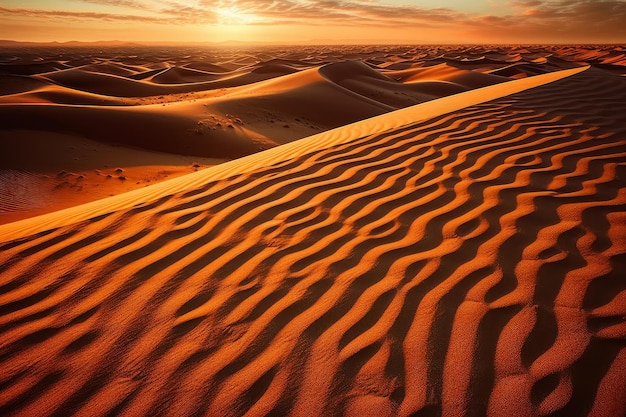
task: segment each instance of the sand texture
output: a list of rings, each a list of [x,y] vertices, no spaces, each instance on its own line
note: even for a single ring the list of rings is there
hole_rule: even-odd
[[[626,202],[626,77],[594,66],[573,65],[567,70],[521,84],[511,81],[455,96],[428,103],[392,112],[169,181],[65,211],[0,226],[0,415],[7,416],[546,416],[621,416],[626,414]],[[196,75],[180,71],[162,74],[161,81]]]

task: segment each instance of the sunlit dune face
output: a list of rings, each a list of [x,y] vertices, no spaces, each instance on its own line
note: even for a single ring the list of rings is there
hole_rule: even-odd
[[[216,13],[218,17],[219,24],[226,25],[246,25],[258,22],[260,21],[260,18],[251,14],[243,12],[236,7],[233,6],[229,7],[225,7],[216,9]]]

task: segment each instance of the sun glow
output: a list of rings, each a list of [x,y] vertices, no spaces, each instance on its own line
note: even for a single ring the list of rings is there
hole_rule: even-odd
[[[218,18],[218,22],[223,25],[245,25],[254,23],[259,21],[260,19],[254,15],[248,14],[238,9],[237,7],[231,6],[232,7],[227,7],[216,9],[216,11]]]

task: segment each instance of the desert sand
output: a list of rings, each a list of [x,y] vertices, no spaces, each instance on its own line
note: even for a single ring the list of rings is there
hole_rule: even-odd
[[[330,48],[267,54],[268,65],[258,65],[260,54],[204,59],[192,55],[171,66],[146,55],[98,61],[81,51],[75,61],[47,59],[4,63],[6,76],[23,78],[24,83],[4,83],[1,109],[3,149],[18,149],[6,163],[2,209],[24,219],[0,225],[0,416],[42,416],[620,416],[626,414],[626,128],[625,51],[619,47],[552,47],[538,48]],[[62,210],[60,202],[31,207],[45,192],[52,200],[63,192],[81,194]],[[93,178],[115,196],[100,199],[88,185],[77,191],[70,185]],[[18,194],[13,184],[34,183]],[[67,189],[45,189],[63,180]],[[35,149],[44,149],[48,157],[35,157]],[[50,213],[32,217],[37,209]]]
[[[4,47],[0,44],[0,188],[0,224],[114,195],[273,147],[374,116],[465,91],[553,71],[590,65],[618,74],[624,74],[625,52],[621,47],[393,47],[319,47],[163,48],[134,46],[70,47]],[[11,191],[28,189],[28,193]]]

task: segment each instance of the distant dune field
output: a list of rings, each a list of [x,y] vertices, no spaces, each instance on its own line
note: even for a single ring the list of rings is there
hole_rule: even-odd
[[[135,46],[69,47],[36,47],[20,48],[5,46],[0,51],[0,190],[29,188],[29,193],[0,192],[0,224],[126,192],[374,116],[465,91],[540,74],[588,65],[616,74],[625,74],[626,53],[621,47],[444,47],[400,46],[366,47],[164,48]]]
[[[78,53],[76,62],[49,59],[27,65],[20,58],[0,64],[5,76],[24,78],[24,88],[3,83],[11,91],[0,97],[0,146],[4,146],[0,180],[0,207],[10,221],[0,226],[0,415],[5,416],[568,416],[626,416],[626,84],[623,48],[555,47],[542,48],[306,49],[264,56],[239,53],[215,58],[96,57]],[[95,195],[99,186],[115,196]]]

